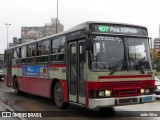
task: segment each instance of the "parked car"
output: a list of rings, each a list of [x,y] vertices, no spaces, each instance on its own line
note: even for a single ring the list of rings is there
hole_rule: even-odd
[[[156,86],[154,91],[155,91],[156,96],[157,95],[160,95],[160,78],[159,80],[156,76],[155,82],[155,86]]]

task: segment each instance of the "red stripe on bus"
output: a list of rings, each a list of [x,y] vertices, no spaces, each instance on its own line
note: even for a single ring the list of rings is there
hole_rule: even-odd
[[[66,67],[66,64],[50,64],[49,67]]]
[[[22,68],[22,66],[12,66],[12,68]],[[4,68],[7,68],[7,66],[4,66]]]
[[[87,85],[86,87],[89,89],[87,90],[95,90],[99,89],[99,82],[87,82],[86,86]]]
[[[144,78],[151,77],[151,75],[131,75],[127,76],[99,76],[99,79],[109,79],[122,78]]]
[[[7,68],[6,64],[5,66],[2,67]]]
[[[64,102],[68,102],[68,91],[67,84],[67,80],[60,80],[60,81],[62,87],[64,98]]]
[[[12,66],[12,68],[22,68],[22,66]]]
[[[66,64],[50,64],[49,67],[66,67]],[[22,66],[12,66],[12,68],[22,68]],[[7,66],[4,66],[4,68],[7,68]]]

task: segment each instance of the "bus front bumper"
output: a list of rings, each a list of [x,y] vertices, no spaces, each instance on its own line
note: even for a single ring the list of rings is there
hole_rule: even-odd
[[[104,107],[115,106],[126,105],[139,104],[144,103],[151,102],[155,101],[156,97],[155,94],[151,94],[153,95],[145,95],[139,96],[129,97],[113,98],[103,98],[93,99],[89,99],[89,108],[91,109]]]

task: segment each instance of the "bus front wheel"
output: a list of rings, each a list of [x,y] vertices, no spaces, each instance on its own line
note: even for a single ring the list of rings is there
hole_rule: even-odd
[[[57,82],[54,87],[54,100],[57,107],[63,109],[67,109],[69,107],[69,103],[65,102],[64,101],[64,95],[61,84],[59,83],[61,82]]]

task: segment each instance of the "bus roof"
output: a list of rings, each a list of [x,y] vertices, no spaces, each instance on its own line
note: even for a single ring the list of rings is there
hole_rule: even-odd
[[[35,40],[30,41],[25,43],[19,44],[15,46],[11,47],[7,49],[4,50],[14,49],[13,48],[22,46],[28,44],[36,42],[50,38],[53,38],[54,37],[63,35],[69,33],[80,30],[85,29],[89,29],[89,25],[92,24],[97,24],[95,23],[100,24],[107,24],[118,25],[127,26],[138,27],[148,29],[144,26],[131,24],[123,23],[117,23],[109,22],[95,21],[89,21],[82,23],[75,26],[66,31],[51,35],[41,38],[39,38]]]

